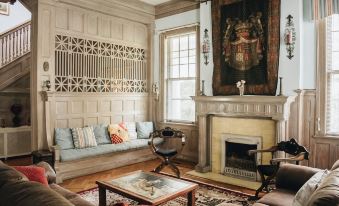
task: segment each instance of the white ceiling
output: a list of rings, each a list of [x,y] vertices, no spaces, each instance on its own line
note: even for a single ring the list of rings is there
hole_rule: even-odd
[[[169,1],[171,0],[139,0],[141,1],[152,5],[156,5],[164,3]]]

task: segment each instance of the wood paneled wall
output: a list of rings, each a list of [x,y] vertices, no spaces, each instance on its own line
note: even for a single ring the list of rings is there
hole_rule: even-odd
[[[198,129],[196,125],[189,125],[170,123],[163,123],[159,122],[158,124],[159,128],[170,127],[174,129],[182,131],[186,136],[186,143],[181,154],[178,155],[178,158],[181,159],[192,162],[197,163],[198,161]]]
[[[44,99],[46,100],[45,104],[46,112],[46,120],[49,120],[50,124],[49,131],[47,131],[48,143],[53,145],[54,141],[54,128],[64,128],[81,127],[89,125],[117,123],[124,121],[127,122],[144,121],[149,120],[148,113],[148,94],[100,94],[100,95],[93,93],[65,93],[43,92]]]
[[[289,136],[297,138],[299,143],[307,148],[310,152],[309,161],[303,161],[301,164],[324,169],[330,169],[335,161],[339,159],[339,139],[333,138],[319,137],[315,136],[317,120],[316,122],[316,90],[297,90],[298,97],[295,102],[291,108],[291,114],[289,122]]]
[[[56,35],[69,36],[73,39],[82,39],[114,45],[136,48],[143,50],[145,59],[143,68],[145,68],[146,82],[150,81],[150,75],[152,71],[151,64],[149,60],[152,48],[149,43],[151,38],[155,15],[153,6],[137,1],[113,0],[109,1],[105,0],[33,0],[28,3],[32,13],[32,69],[31,73],[32,121],[33,149],[47,149],[51,139],[46,138],[55,127],[74,126],[80,126],[88,124],[122,120],[149,120],[149,107],[143,105],[148,105],[149,97],[148,93],[150,84],[140,92],[133,91],[126,94],[124,90],[114,95],[111,91],[103,92],[79,91],[64,90],[55,92],[56,67],[55,49],[56,47]],[[48,100],[48,104],[45,103],[40,94],[47,89],[42,86],[47,79],[51,82],[51,93],[55,93],[52,98]],[[106,99],[111,97],[111,110],[103,111]],[[45,111],[50,111],[50,117],[54,114],[56,119],[46,119]],[[140,103],[143,109],[142,114],[138,108]],[[57,113],[66,111],[70,113],[64,114]],[[126,105],[135,105],[134,109]],[[79,82],[75,82],[76,88]],[[68,95],[66,101],[64,95]],[[57,106],[53,111],[53,105]],[[118,103],[114,101],[123,101]]]
[[[94,12],[90,10],[83,9],[79,7],[60,4],[55,10],[59,17],[55,19],[55,27],[57,33],[85,38],[94,38],[98,40],[110,41],[119,44],[142,47],[143,48],[147,48],[147,41],[148,35],[147,26],[144,24],[136,22],[113,16],[102,14],[104,13]]]

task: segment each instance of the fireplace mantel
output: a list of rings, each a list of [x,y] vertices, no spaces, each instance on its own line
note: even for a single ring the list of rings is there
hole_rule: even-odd
[[[287,139],[287,123],[290,113],[290,106],[295,100],[297,96],[254,96],[250,95],[240,96],[196,96],[192,97],[196,104],[196,112],[199,128],[199,162],[196,167],[196,171],[201,172],[207,172],[211,171],[211,153],[210,148],[211,142],[210,117],[216,115],[220,116],[246,118],[250,117],[257,118],[269,118],[276,121],[276,143]]]
[[[261,96],[247,95],[243,96],[236,95],[232,96],[195,96],[191,98],[196,102],[197,110],[197,115],[210,115],[217,114],[215,115],[238,116],[265,117],[269,117],[276,121],[283,120],[287,120],[289,116],[291,103],[295,101],[296,96]]]

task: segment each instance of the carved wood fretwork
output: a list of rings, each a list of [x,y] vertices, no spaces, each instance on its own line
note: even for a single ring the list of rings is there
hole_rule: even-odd
[[[56,61],[55,70],[55,90],[58,92],[104,92],[127,93],[140,93],[147,92],[147,65],[145,49],[138,48],[93,40],[60,35],[56,35],[55,54]]]

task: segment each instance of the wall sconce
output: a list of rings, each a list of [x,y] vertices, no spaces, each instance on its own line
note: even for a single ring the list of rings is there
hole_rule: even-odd
[[[294,50],[296,39],[296,33],[293,20],[293,16],[289,15],[288,15],[286,19],[287,19],[286,26],[285,25],[284,40],[285,44],[287,53],[288,53],[287,57],[290,59],[292,59],[294,57],[293,52],[294,54]]]
[[[155,100],[158,101],[159,99],[159,88],[158,83],[153,83],[152,86],[152,91],[155,96]]]
[[[50,91],[51,85],[51,84],[50,80],[45,80],[44,82],[43,80],[43,85],[42,86],[44,90],[46,87],[47,91]]]
[[[202,47],[202,52],[204,59],[204,64],[207,65],[208,65],[209,61],[210,45],[209,37],[208,34],[208,30],[206,29],[205,28],[204,33]]]

